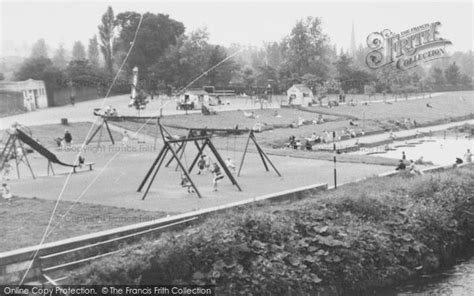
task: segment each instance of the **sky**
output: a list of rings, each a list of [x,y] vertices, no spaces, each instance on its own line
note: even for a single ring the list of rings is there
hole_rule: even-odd
[[[333,1],[329,2],[315,1],[294,2],[254,1],[250,2],[234,1],[205,2],[201,1],[119,1],[10,1],[0,0],[0,55],[24,55],[23,50],[40,38],[44,38],[53,51],[61,43],[70,50],[74,42],[80,39],[86,46],[88,41],[97,31],[101,16],[109,5],[113,7],[115,14],[126,11],[164,13],[177,20],[183,22],[188,32],[206,26],[210,36],[210,42],[226,46],[235,43],[258,46],[262,46],[264,42],[277,41],[288,35],[298,19],[313,16],[322,18],[322,29],[330,38],[331,42],[336,44],[338,49],[350,47],[352,24],[354,24],[356,43],[365,45],[366,37],[373,32],[388,29],[394,32],[400,32],[427,23],[438,21],[442,23],[440,31],[442,37],[453,42],[448,51],[465,51],[473,49],[473,1],[430,2],[386,1],[363,2],[357,1]]]

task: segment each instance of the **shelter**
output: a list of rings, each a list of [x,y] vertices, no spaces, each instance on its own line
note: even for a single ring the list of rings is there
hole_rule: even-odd
[[[189,106],[191,107],[187,109],[199,109],[204,105],[209,105],[209,94],[205,91],[201,89],[189,89],[180,94],[178,100],[178,107],[181,106]]]
[[[312,91],[306,85],[302,84],[295,84],[287,90],[287,95],[288,105],[307,106],[311,103],[313,102],[314,97]]]
[[[44,82],[41,80],[36,80],[30,79],[23,81],[4,81],[0,82],[0,91],[7,91],[21,93],[23,101],[22,103],[25,108],[29,111],[33,111],[40,108],[48,108],[48,103],[46,90]]]

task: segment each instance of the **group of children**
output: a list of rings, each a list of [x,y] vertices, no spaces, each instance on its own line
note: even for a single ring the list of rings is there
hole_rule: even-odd
[[[68,129],[65,129],[65,132],[63,137],[59,137],[54,139],[58,147],[67,147],[71,146],[72,142],[72,136]]]
[[[404,151],[402,151],[402,157],[399,161],[399,163],[397,167],[396,168],[397,171],[403,171],[407,170],[412,174],[421,175],[424,173],[416,167],[417,164],[424,165],[429,164],[427,165],[432,165],[434,164],[430,161],[424,161],[422,156],[416,161],[410,160],[407,167],[406,162],[406,155]],[[456,167],[461,164],[466,163],[472,163],[472,152],[468,148],[466,152],[464,155],[464,160],[459,157],[456,158],[453,167]]]
[[[224,176],[219,165],[215,162],[211,162],[210,157],[205,154],[202,154],[197,164],[198,168],[198,175],[202,174],[207,170],[212,173],[213,181],[213,191],[218,191],[218,182],[225,177]],[[194,192],[190,181],[183,173],[181,181],[181,186],[186,187],[189,194]],[[225,164],[230,171],[235,172],[236,168],[235,162],[229,157],[228,157]]]

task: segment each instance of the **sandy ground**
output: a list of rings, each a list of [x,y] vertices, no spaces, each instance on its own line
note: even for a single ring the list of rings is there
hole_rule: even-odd
[[[183,212],[211,207],[288,189],[320,183],[328,183],[333,186],[333,163],[328,161],[312,160],[291,157],[271,156],[272,160],[284,177],[279,177],[272,171],[266,172],[257,153],[248,153],[241,175],[237,180],[244,191],[240,192],[226,177],[219,183],[219,192],[212,192],[212,178],[209,172],[199,176],[193,170],[192,177],[204,198],[200,199],[194,194],[189,194],[180,186],[181,174],[179,170],[175,172],[174,165],[161,169],[146,199],[141,201],[142,193],[135,192],[157,154],[151,146],[134,144],[127,147],[119,145],[98,147],[91,144],[85,153],[86,161],[95,163],[93,172],[85,168],[76,174],[71,174],[61,199],[71,201],[78,200],[83,203],[97,204],[152,211]],[[57,199],[68,177],[69,168],[55,166],[56,176],[46,176],[46,160],[36,153],[32,153],[29,158],[37,177],[36,181],[32,179],[25,165],[20,165],[22,179],[9,181],[13,194],[24,197],[34,197],[53,200]],[[389,167],[372,165],[340,163],[338,167],[338,184],[388,171]],[[73,162],[76,152],[55,151],[59,158],[66,162]],[[190,144],[183,162],[190,164],[197,150]],[[240,161],[240,153],[236,153],[235,158]],[[12,171],[12,176],[17,175]]]

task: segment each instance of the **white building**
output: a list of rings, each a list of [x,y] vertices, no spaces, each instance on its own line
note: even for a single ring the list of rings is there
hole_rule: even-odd
[[[209,102],[210,98],[207,92],[203,90],[199,89],[191,89],[187,90],[183,93],[179,95],[178,103],[181,105],[192,105],[194,110],[195,109],[199,109],[204,105],[209,105]]]
[[[22,93],[23,99],[23,104],[28,111],[32,111],[41,108],[47,108],[48,104],[47,95],[44,82],[41,80],[34,80],[30,79],[25,81],[0,81],[0,90],[3,90]]]
[[[287,90],[287,95],[288,105],[294,105],[307,106],[311,103],[313,102],[314,97],[312,92],[306,85],[302,84],[295,84]]]

